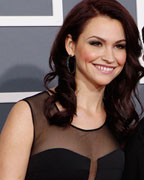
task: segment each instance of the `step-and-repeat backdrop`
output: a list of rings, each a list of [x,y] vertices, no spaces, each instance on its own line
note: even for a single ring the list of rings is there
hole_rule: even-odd
[[[0,131],[13,104],[24,97],[28,96],[43,90],[43,78],[45,74],[49,71],[48,62],[49,52],[53,41],[59,28],[63,24],[63,19],[67,13],[76,3],[80,2],[80,0],[31,0],[27,1],[19,0],[0,0]],[[129,11],[132,15],[137,23],[140,31],[144,25],[144,15],[143,11],[144,7],[144,0],[119,0]],[[141,99],[144,105],[144,79],[142,79],[139,84],[138,87],[140,94]],[[137,104],[138,112],[140,107]],[[140,59],[141,63],[143,64],[141,57]]]

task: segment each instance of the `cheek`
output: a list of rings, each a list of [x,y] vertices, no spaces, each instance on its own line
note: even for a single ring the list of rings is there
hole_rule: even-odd
[[[127,56],[126,53],[121,54],[118,58],[118,62],[120,66],[124,66],[124,65],[126,61]]]
[[[85,49],[85,51],[83,48],[83,52],[82,50],[80,54],[79,53],[79,57],[82,61],[86,62],[90,62],[94,60],[95,58],[96,60],[96,53],[90,51]]]

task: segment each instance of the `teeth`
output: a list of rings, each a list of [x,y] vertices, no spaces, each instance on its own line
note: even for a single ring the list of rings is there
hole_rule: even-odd
[[[113,68],[104,67],[99,65],[96,65],[97,68],[103,71],[105,71],[109,72],[113,70]]]

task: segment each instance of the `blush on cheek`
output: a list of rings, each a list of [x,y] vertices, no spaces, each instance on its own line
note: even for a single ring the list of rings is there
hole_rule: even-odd
[[[126,55],[119,57],[119,65],[124,65],[126,61]]]
[[[96,60],[95,54],[93,53],[88,52],[84,51],[83,52],[81,58],[82,56],[81,60],[82,59],[86,62],[90,62],[94,60],[95,58]]]

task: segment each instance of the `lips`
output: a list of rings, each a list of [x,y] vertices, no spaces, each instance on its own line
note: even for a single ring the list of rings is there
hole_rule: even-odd
[[[93,64],[97,70],[103,73],[108,74],[112,73],[115,68],[116,67],[107,66],[103,65]]]

